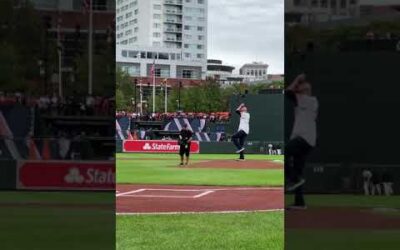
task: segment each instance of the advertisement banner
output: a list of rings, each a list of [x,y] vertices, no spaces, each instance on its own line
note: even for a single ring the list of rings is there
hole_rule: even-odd
[[[140,153],[178,153],[180,147],[177,141],[169,140],[124,140],[123,143],[123,152]],[[198,141],[191,141],[190,153],[199,153],[200,149],[200,145]]]
[[[17,189],[60,190],[115,190],[115,163],[112,161],[108,162],[92,161],[85,162],[83,161],[22,161],[18,163],[17,174]]]

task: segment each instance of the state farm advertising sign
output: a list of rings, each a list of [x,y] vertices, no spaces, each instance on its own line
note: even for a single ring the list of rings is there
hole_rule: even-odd
[[[124,140],[123,143],[123,152],[142,153],[178,153],[180,148],[180,147],[177,141],[169,140]],[[191,141],[190,153],[199,153],[200,149],[200,145],[198,141]]]
[[[115,190],[115,162],[104,162],[64,161],[22,161],[18,164],[17,175],[17,188],[22,189],[60,190]]]

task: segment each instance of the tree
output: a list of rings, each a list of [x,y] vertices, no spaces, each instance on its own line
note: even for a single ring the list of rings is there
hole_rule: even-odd
[[[0,3],[0,44],[1,48],[0,57],[0,83],[3,89],[7,91],[23,91],[27,93],[37,92],[39,88],[31,84],[37,82],[40,77],[40,71],[38,61],[42,59],[42,49],[44,29],[40,18],[29,1],[21,1],[18,7],[15,6],[15,1],[11,0],[2,0]]]
[[[116,77],[116,106],[117,110],[121,110],[132,111],[133,107],[132,106],[132,101],[131,103],[132,98],[135,98],[134,90],[134,86],[128,73],[127,73],[123,71],[119,68],[117,68]],[[137,100],[135,100],[136,102],[137,104]]]

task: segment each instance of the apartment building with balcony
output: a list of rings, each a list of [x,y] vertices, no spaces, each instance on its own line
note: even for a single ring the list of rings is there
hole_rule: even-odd
[[[148,77],[148,72],[147,67],[149,60],[156,63],[156,71],[167,66],[169,69],[168,74],[164,74],[165,77],[174,78],[205,79],[207,67],[207,8],[208,4],[207,0],[116,0],[116,32],[117,54],[117,65],[121,65],[130,72],[139,72],[132,75],[133,76]],[[132,51],[144,53],[146,57],[125,57],[123,51]],[[146,56],[151,55],[152,59]]]

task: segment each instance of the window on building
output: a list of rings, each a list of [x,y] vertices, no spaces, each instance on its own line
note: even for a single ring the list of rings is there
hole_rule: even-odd
[[[137,18],[133,19],[133,23],[136,24],[137,23],[137,19],[135,19]]]
[[[192,39],[192,36],[187,34],[185,34],[184,37],[186,39]]]
[[[199,31],[203,31],[204,29],[204,27],[200,26],[198,26],[197,29]]]
[[[170,59],[173,60],[175,60],[175,53],[171,53],[170,55]]]
[[[161,5],[159,4],[154,4],[153,7],[154,10],[161,10]]]
[[[189,48],[189,44],[184,44],[184,48]]]
[[[311,2],[311,6],[314,7],[318,7],[318,0],[312,0]]]
[[[263,70],[263,75],[266,75],[266,70]]]
[[[197,0],[198,4],[204,4],[204,0],[198,0],[198,2]]]
[[[157,32],[154,32],[153,34],[153,38],[154,37],[156,38],[161,37],[161,33]]]
[[[155,52],[147,52],[147,59],[157,59],[157,53]]]
[[[336,8],[337,4],[336,0],[331,0],[330,4],[331,2],[331,8]]]
[[[139,29],[138,27],[135,27],[134,30],[135,33],[137,33]]]
[[[121,52],[122,57],[127,57],[128,55],[128,51],[126,50],[122,50],[122,54]]]
[[[125,18],[130,18],[132,16],[132,12],[129,12],[125,14]]]
[[[197,54],[197,58],[200,59],[204,58],[204,55],[202,54]]]
[[[191,58],[191,54],[189,53],[185,53],[185,58]]]
[[[121,41],[121,44],[126,45],[128,44],[128,40],[125,40]]]
[[[137,58],[139,51],[129,51],[128,54],[129,57],[132,58]]]
[[[190,26],[186,25],[184,26],[184,30],[190,30]]]
[[[161,15],[159,14],[153,14],[153,19],[161,19]]]
[[[200,22],[204,22],[205,20],[205,18],[203,17],[199,17],[196,19]]]
[[[190,3],[192,1],[190,0],[186,0],[186,3]]]
[[[132,34],[132,30],[130,29],[125,32],[126,37],[127,35],[131,35]]]
[[[158,59],[163,60],[168,60],[169,58],[169,54],[167,53],[159,53],[159,55]]]
[[[159,23],[153,23],[153,28],[157,28],[156,29],[161,27],[161,24]]]
[[[202,45],[197,45],[197,49],[203,49],[204,46]]]
[[[187,79],[191,79],[192,78],[192,74],[193,74],[192,70],[183,70],[182,73],[182,77]]]
[[[187,21],[192,21],[193,18],[190,16],[186,16],[183,18]]]
[[[341,0],[340,5],[341,8],[344,9],[347,7],[347,0]]]
[[[200,35],[198,36],[198,40],[203,40],[204,38],[204,36]]]
[[[255,75],[254,70],[251,70],[251,75]]]
[[[155,69],[154,73],[156,77],[160,77],[161,75],[161,69],[159,68],[155,68]]]
[[[135,15],[137,15],[139,11],[139,9],[137,9],[134,11]]]

